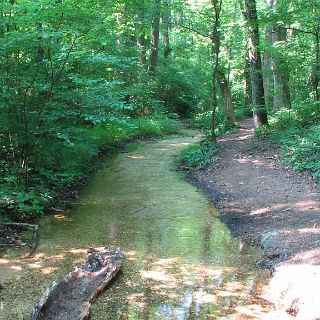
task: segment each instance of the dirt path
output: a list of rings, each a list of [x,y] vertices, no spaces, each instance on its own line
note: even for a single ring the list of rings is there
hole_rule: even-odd
[[[204,171],[191,174],[188,178],[206,193],[220,213],[222,219],[228,226],[234,236],[239,237],[248,243],[262,246],[263,252],[262,260],[257,264],[261,267],[277,271],[274,279],[283,279],[289,267],[293,277],[285,281],[278,290],[280,295],[287,286],[295,286],[294,276],[303,280],[305,286],[307,282],[311,287],[305,290],[309,291],[316,281],[319,289],[320,277],[319,267],[320,261],[320,214],[319,187],[308,174],[297,174],[280,162],[281,155],[278,149],[274,146],[252,140],[253,130],[252,119],[240,122],[241,127],[238,133],[224,136],[220,141],[220,161],[210,166]],[[298,293],[289,301],[285,303],[289,313],[298,315],[297,308],[291,305]],[[320,310],[318,310],[318,317],[306,316],[300,319],[320,319]],[[303,275],[302,265],[306,267],[305,278]],[[299,294],[298,301],[303,301]],[[314,276],[309,278],[310,271]],[[283,307],[279,300],[279,296],[277,302]],[[283,274],[279,270],[285,270]],[[301,293],[301,283],[299,289]]]

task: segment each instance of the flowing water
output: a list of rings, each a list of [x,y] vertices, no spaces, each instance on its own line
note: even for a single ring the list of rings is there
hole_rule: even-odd
[[[4,287],[0,292],[0,319],[12,320],[29,319],[33,304],[52,280],[68,273],[77,265],[81,264],[89,247],[118,246],[125,252],[126,260],[121,273],[105,293],[98,298],[91,310],[92,320],[121,319],[259,319],[270,309],[260,295],[261,289],[268,279],[266,274],[255,269],[255,262],[258,258],[258,253],[252,247],[244,248],[238,240],[232,238],[226,226],[219,220],[218,215],[205,198],[195,187],[184,181],[182,176],[175,171],[175,159],[183,148],[193,142],[195,138],[182,136],[169,138],[156,142],[144,142],[106,160],[101,169],[96,172],[89,185],[84,188],[81,198],[74,202],[72,212],[47,217],[41,221],[41,240],[35,256],[30,259],[22,259],[14,252],[8,252],[0,258],[0,281]]]

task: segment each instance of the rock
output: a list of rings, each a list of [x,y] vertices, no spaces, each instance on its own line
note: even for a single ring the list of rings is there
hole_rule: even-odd
[[[310,265],[304,264],[298,265],[282,264],[275,268],[275,272],[265,296],[271,302],[276,306],[276,308],[284,311],[299,320],[315,320],[320,319],[320,306],[319,299],[320,277],[320,265]]]

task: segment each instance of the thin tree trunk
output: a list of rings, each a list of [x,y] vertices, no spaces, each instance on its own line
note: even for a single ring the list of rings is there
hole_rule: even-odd
[[[145,9],[145,2],[146,1],[142,0],[140,2],[140,6],[138,10],[137,20],[138,20],[136,24],[137,42],[138,57],[139,61],[143,66],[147,66],[147,58],[146,49],[147,45],[145,27],[145,13],[144,15]]]
[[[232,99],[232,95],[229,82],[222,71],[221,70],[217,70],[217,79],[219,83],[224,102],[224,109],[226,120],[226,126],[229,127],[234,127],[235,123],[234,111],[233,108]]]
[[[149,67],[148,69],[151,74],[155,72],[158,61],[159,42],[160,28],[161,3],[161,0],[154,0],[154,5],[153,14],[152,25],[151,46],[151,52],[150,56]]]
[[[216,126],[216,121],[215,117],[218,104],[217,97],[217,82],[216,84],[218,70],[219,66],[220,41],[220,34],[219,30],[220,22],[220,16],[222,5],[222,0],[211,0],[213,11],[213,16],[214,16],[211,35],[212,55],[213,68],[211,84],[212,85],[211,94],[212,92],[211,101],[211,108],[212,112],[211,125],[211,138],[212,142],[216,142],[216,136],[215,132]]]
[[[251,82],[250,69],[249,56],[247,52],[245,59],[244,78],[243,82],[244,106],[248,114],[252,114],[252,95]]]
[[[267,107],[271,106],[272,104],[272,96],[271,89],[273,85],[272,80],[273,82],[272,71],[272,55],[270,51],[270,50],[272,46],[272,26],[267,25],[265,29],[265,48],[263,58],[263,78],[265,97],[265,102]]]
[[[245,0],[245,12],[244,12],[249,28],[250,32],[249,43],[249,55],[251,78],[252,91],[253,109],[254,122],[256,129],[263,125],[268,124],[266,107],[265,102],[263,82],[261,62],[261,54],[259,46],[259,30],[257,13],[255,0]]]
[[[312,91],[314,92],[315,96],[315,100],[318,101],[320,100],[319,84],[320,80],[319,76],[320,68],[320,37],[319,39],[320,33],[320,17],[317,18],[317,23],[315,35],[315,62],[313,66],[312,67],[309,79],[309,85]]]
[[[170,34],[171,14],[171,0],[164,0],[164,4],[163,21],[163,43],[164,47],[163,52],[164,58],[168,58],[169,57],[171,52],[170,41]]]

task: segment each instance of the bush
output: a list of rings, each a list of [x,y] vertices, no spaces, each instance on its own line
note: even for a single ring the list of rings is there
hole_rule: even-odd
[[[207,140],[206,140],[198,144],[192,145],[183,150],[180,156],[180,163],[183,167],[191,170],[198,169],[204,169],[208,164],[212,163],[218,159],[215,155],[216,155],[218,148],[218,144],[213,144]]]

